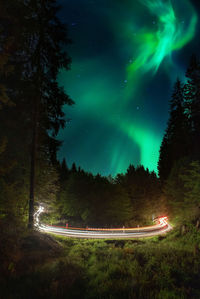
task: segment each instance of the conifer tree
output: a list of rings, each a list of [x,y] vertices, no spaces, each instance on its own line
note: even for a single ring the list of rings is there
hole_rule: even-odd
[[[60,128],[65,126],[65,116],[62,109],[65,104],[71,105],[74,102],[65,94],[64,89],[60,87],[57,81],[57,77],[59,70],[63,68],[68,69],[70,64],[70,59],[65,50],[70,41],[67,36],[66,26],[62,25],[57,16],[58,8],[56,0],[25,0],[7,1],[3,0],[1,5],[15,25],[10,32],[17,36],[13,45],[11,55],[5,55],[10,65],[14,64],[14,71],[11,77],[6,80],[8,98],[12,100],[15,105],[15,109],[5,109],[3,116],[3,125],[1,130],[7,129],[9,138],[12,142],[8,142],[9,151],[16,156],[17,160],[26,160],[24,167],[30,174],[29,222],[29,227],[33,228],[34,203],[36,182],[37,164],[45,165],[47,166],[56,163],[56,153],[60,143],[56,137]],[[0,103],[8,101],[3,94],[2,84],[0,87]],[[1,52],[0,55],[0,68],[6,64],[1,62]],[[14,143],[18,150],[14,152],[12,148]],[[7,28],[6,35],[9,28],[9,22],[7,22]],[[0,38],[5,38],[2,34]],[[6,54],[6,49],[2,54]]]
[[[37,152],[39,149],[44,151],[49,159],[56,161],[56,152],[60,143],[56,140],[56,136],[61,126],[63,128],[65,124],[64,112],[62,111],[63,105],[73,103],[61,87],[57,84],[57,77],[58,73],[61,68],[69,68],[70,60],[63,48],[69,42],[65,28],[57,17],[58,8],[55,0],[31,0],[26,2],[27,20],[27,33],[26,43],[28,51],[27,52],[30,58],[26,68],[28,75],[26,79],[29,79],[33,93],[31,98],[32,110],[31,120],[32,124],[31,168],[30,187],[29,216],[29,227],[33,227],[33,214],[34,210],[33,206],[34,200],[35,178],[35,168],[37,156]]]
[[[69,174],[69,170],[67,165],[66,160],[67,159],[63,158],[62,163],[60,165],[60,179],[62,182],[66,180],[68,178]]]
[[[188,69],[186,73],[186,76],[188,79],[184,89],[185,99],[185,106],[187,115],[190,125],[191,133],[191,137],[190,154],[193,159],[200,159],[200,104],[200,63],[195,55],[194,54],[191,58],[190,64]]]
[[[71,171],[72,173],[76,173],[77,171],[77,167],[75,163],[76,162],[73,162],[71,167]]]
[[[159,175],[162,180],[166,180],[169,175],[175,161],[183,157],[188,155],[189,149],[189,137],[190,135],[188,122],[187,117],[185,113],[184,102],[184,96],[183,85],[178,78],[174,86],[174,89],[170,103],[170,115],[166,130],[163,139],[160,150],[160,155],[158,165]]]

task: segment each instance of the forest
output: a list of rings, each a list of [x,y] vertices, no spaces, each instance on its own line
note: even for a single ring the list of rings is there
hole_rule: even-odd
[[[74,163],[69,167],[66,159],[59,161],[57,154],[62,142],[58,137],[59,130],[68,125],[68,116],[63,111],[64,106],[77,105],[66,93],[63,87],[59,85],[57,79],[60,69],[70,70],[71,60],[66,49],[71,43],[67,28],[56,16],[59,8],[54,0],[15,0],[3,0],[0,4],[0,298],[149,298],[200,298],[199,280],[200,276],[200,140],[200,61],[196,55],[192,55],[185,75],[186,81],[176,80],[169,103],[169,118],[160,149],[158,165],[158,174],[147,169],[142,165],[136,166],[131,163],[125,173],[106,177],[89,173]],[[34,212],[41,203],[46,209],[41,218],[44,223],[80,227],[134,227],[138,225],[151,225],[155,217],[167,215],[174,229],[166,235],[147,239],[127,240],[79,240],[43,234],[34,228]]]

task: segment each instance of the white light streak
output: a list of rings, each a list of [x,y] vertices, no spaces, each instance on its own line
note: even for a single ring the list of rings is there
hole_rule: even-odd
[[[41,205],[38,210],[34,215],[35,219],[35,225],[40,231],[53,233],[59,235],[63,235],[67,237],[86,238],[92,238],[96,239],[100,238],[105,239],[131,238],[141,238],[154,236],[166,233],[172,229],[171,225],[167,222],[167,217],[163,217],[159,218],[158,222],[156,225],[144,227],[132,228],[110,229],[93,229],[95,228],[87,229],[65,228],[46,225],[40,224],[39,219],[40,214],[45,210]]]

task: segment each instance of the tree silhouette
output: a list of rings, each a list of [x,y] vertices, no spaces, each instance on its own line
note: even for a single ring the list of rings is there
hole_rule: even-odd
[[[172,96],[170,103],[170,113],[169,120],[167,126],[160,149],[160,153],[158,165],[158,169],[161,180],[166,180],[169,175],[174,163],[178,159],[187,155],[189,151],[189,138],[190,134],[188,120],[185,112],[184,103],[184,92],[183,85],[178,78],[175,84]]]
[[[6,10],[9,21],[6,22],[8,28],[2,32],[0,27],[1,39],[5,40],[9,46],[8,31],[13,36],[17,35],[17,41],[14,37],[11,54],[7,55],[8,46],[2,48],[2,56],[0,52],[0,72],[5,63],[2,63],[2,57],[8,60],[8,65],[14,65],[14,71],[10,78],[6,80],[7,85],[8,97],[15,103],[15,109],[5,111],[4,116],[4,121],[5,127],[9,128],[9,133],[11,141],[10,148],[15,144],[18,149],[18,158],[29,160],[30,166],[26,165],[26,170],[30,172],[29,221],[29,227],[33,228],[34,201],[35,195],[37,164],[48,165],[56,164],[56,153],[60,144],[56,137],[60,128],[65,126],[66,120],[62,109],[65,104],[73,105],[73,101],[65,94],[64,89],[59,86],[57,80],[58,71],[63,68],[68,69],[70,64],[70,59],[65,50],[70,41],[67,36],[66,28],[57,17],[58,7],[55,0],[44,0],[12,1],[8,0],[1,3],[4,12]],[[0,85],[0,102],[7,102],[4,93],[4,89]],[[11,132],[13,127],[16,134]]]
[[[185,95],[185,106],[190,126],[191,132],[191,143],[190,154],[193,158],[194,159],[200,159],[200,150],[199,152],[200,146],[200,63],[195,55],[193,55],[190,60],[190,64],[186,73],[187,81],[185,85],[184,91]]]

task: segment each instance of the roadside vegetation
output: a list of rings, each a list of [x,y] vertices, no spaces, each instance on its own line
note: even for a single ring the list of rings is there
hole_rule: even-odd
[[[10,258],[9,264],[7,266],[7,274],[0,277],[0,298],[7,298],[120,298],[195,298],[200,298],[200,292],[199,282],[200,276],[200,254],[199,250],[200,242],[200,234],[198,229],[192,226],[183,235],[180,231],[174,230],[165,236],[136,240],[87,240],[44,235],[37,233],[32,234],[28,233],[23,236],[15,246],[14,254]]]

